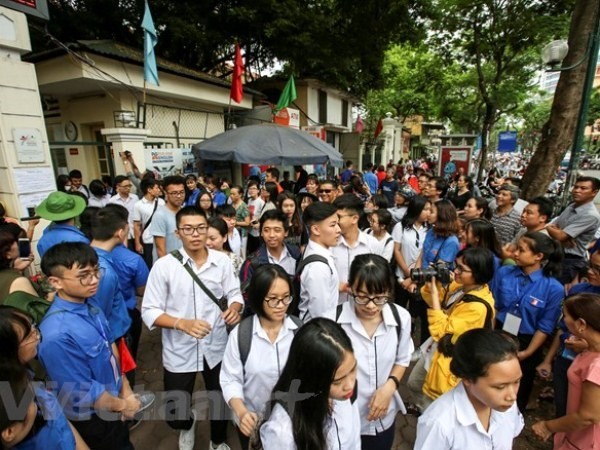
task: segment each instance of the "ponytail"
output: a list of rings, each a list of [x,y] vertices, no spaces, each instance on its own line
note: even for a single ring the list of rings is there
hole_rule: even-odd
[[[554,239],[540,232],[527,232],[521,239],[527,239],[531,250],[535,253],[541,253],[544,255],[543,264],[543,276],[559,278],[561,274],[563,255],[563,250],[561,244]]]

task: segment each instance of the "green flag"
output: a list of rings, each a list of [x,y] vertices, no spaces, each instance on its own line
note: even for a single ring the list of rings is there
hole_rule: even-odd
[[[276,113],[282,109],[285,108],[294,101],[297,97],[295,84],[293,75],[291,75],[282,92],[275,108],[274,109],[274,113]]]

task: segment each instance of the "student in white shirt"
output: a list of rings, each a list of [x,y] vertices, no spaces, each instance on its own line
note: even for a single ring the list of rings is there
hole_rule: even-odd
[[[294,337],[286,364],[272,392],[272,399],[268,406],[264,423],[259,427],[259,436],[264,450],[360,450],[360,421],[357,404],[351,400],[355,395],[357,364],[350,340],[340,325],[328,319],[318,318],[312,320],[301,327]]]
[[[455,388],[439,397],[418,420],[417,433],[414,450],[481,449],[508,450],[512,449],[514,439],[523,429],[523,419],[516,405],[517,394],[522,374],[517,356],[518,344],[511,336],[499,330],[480,328],[465,332],[457,341],[453,350],[453,357],[450,367],[451,373],[462,380]]]
[[[359,198],[352,194],[343,194],[335,199],[333,204],[337,209],[337,213],[342,236],[340,238],[337,245],[332,247],[331,251],[335,262],[340,282],[339,304],[345,302],[348,298],[347,290],[348,286],[348,278],[350,266],[354,258],[358,255],[370,253],[378,253],[380,245],[377,239],[360,230],[358,224],[359,220],[364,209],[364,204]]]
[[[161,192],[161,188],[159,182],[152,178],[144,178],[140,183],[140,187],[143,197],[135,203],[132,218],[134,225],[134,235],[136,251],[143,255],[145,261],[149,269],[152,267],[153,259],[153,255],[154,239],[151,232],[150,226],[159,207],[164,206],[166,202],[160,198]]]
[[[286,362],[293,337],[299,325],[287,315],[287,311],[293,300],[291,280],[283,268],[275,264],[265,264],[256,269],[247,290],[250,306],[256,314],[243,320],[244,325],[235,328],[230,335],[224,355],[220,377],[220,382],[225,400],[233,411],[242,448],[248,449],[249,437],[253,432]],[[251,343],[244,363],[241,358],[240,345],[240,328],[251,327]]]
[[[246,254],[249,255],[258,249],[260,243],[259,222],[265,204],[264,200],[260,197],[260,190],[259,183],[251,180],[248,184],[247,190],[248,198],[248,207],[251,219],[248,237]]]
[[[181,261],[173,254],[169,254],[155,262],[149,277],[142,305],[142,319],[151,330],[157,327],[162,328],[162,355],[164,370],[164,391],[184,391],[192,397],[197,372],[202,373],[207,390],[213,393],[220,390],[219,373],[227,341],[226,324],[232,326],[239,322],[243,303],[239,282],[228,255],[206,248],[207,220],[203,211],[193,206],[180,209],[176,215],[176,234],[182,242]],[[170,427],[180,431],[179,450],[192,450],[194,446],[196,415],[191,406],[182,404],[179,396],[166,403],[166,415],[178,418],[166,421]],[[225,443],[227,422],[222,420],[211,420],[211,449],[225,450],[229,448]],[[184,265],[187,265],[217,299],[226,298],[228,307],[224,312],[194,279]]]
[[[228,242],[232,252],[240,258],[242,254],[241,249],[242,241],[240,233],[236,228],[236,210],[232,205],[224,204],[215,208],[215,213],[216,217],[221,218],[226,222],[228,229]]]
[[[333,319],[338,302],[340,285],[335,262],[330,249],[336,245],[341,234],[336,206],[321,201],[308,206],[303,214],[303,220],[309,230],[309,242],[304,252],[303,259],[311,255],[318,255],[327,259],[326,268],[324,263],[316,261],[306,265],[300,276],[300,282],[299,317],[305,322],[316,317],[327,317]]]
[[[411,337],[411,316],[404,308],[393,304],[393,293],[395,282],[389,263],[380,255],[357,255],[351,266],[349,280],[351,291],[350,300],[343,305],[337,319],[351,339],[358,364],[358,394],[357,401],[361,422],[361,450],[390,450],[394,441],[395,419],[399,411],[405,414],[406,410],[398,392],[398,387],[406,369],[409,365],[414,346]]]
[[[394,255],[394,240],[389,232],[392,221],[392,217],[388,210],[384,209],[379,209],[372,212],[368,218],[370,226],[370,228],[364,231],[378,240],[379,246],[377,253],[389,262],[391,262]]]
[[[128,212],[129,233],[128,240],[128,248],[133,251],[135,251],[134,235],[133,211],[135,203],[139,200],[138,196],[131,193],[132,184],[128,177],[121,175],[115,177],[114,181],[117,194],[109,199],[108,203],[118,204],[125,207]]]

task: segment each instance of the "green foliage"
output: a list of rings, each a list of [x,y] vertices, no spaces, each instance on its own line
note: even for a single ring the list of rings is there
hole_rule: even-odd
[[[357,4],[354,0],[207,0],[197,2],[163,0],[151,0],[150,5],[159,37],[156,49],[158,55],[191,68],[226,76],[231,69],[227,64],[233,59],[233,43],[239,42],[246,55],[247,78],[258,76],[276,60],[286,64],[300,77],[314,77],[360,96],[369,88],[381,84],[383,55],[390,42],[405,40],[417,40],[424,36],[419,18],[429,0],[366,0]],[[144,7],[143,0],[49,0],[51,20],[48,26],[50,33],[64,42],[87,39],[112,39],[141,49],[143,36],[140,28]],[[34,50],[41,50],[49,44],[43,35],[38,34],[34,40]]]
[[[376,118],[382,117],[387,112],[391,112],[393,116],[405,118],[411,115],[418,114],[428,117],[435,116],[436,103],[435,92],[444,79],[444,73],[441,60],[424,46],[415,46],[408,44],[394,45],[386,52],[383,67],[384,85],[382,89],[368,91],[366,106],[370,115]]]

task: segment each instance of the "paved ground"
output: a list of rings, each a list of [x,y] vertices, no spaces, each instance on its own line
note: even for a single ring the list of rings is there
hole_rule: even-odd
[[[160,330],[149,331],[144,327],[140,344],[137,379],[138,388],[158,392],[162,392],[162,376],[161,353]],[[137,449],[176,450],[177,446],[178,433],[172,430],[162,420],[154,420],[150,418],[142,422],[131,434],[132,441]],[[409,450],[413,448],[416,430],[416,418],[409,416],[403,416],[399,415],[396,422],[396,439],[393,450]],[[539,443],[529,432],[524,431],[515,444],[514,449],[518,450],[543,449],[551,449],[552,445]],[[196,427],[196,449],[207,449],[209,445],[209,437],[208,422],[199,420]],[[529,423],[526,429],[530,427],[533,420],[538,416],[547,418],[551,413],[551,407],[542,404],[543,408],[539,408],[527,418]],[[228,444],[235,450],[241,450],[235,431],[230,425],[228,435]],[[204,388],[201,376],[198,376],[196,385],[196,389],[200,391]],[[401,393],[406,399],[405,386],[401,386]],[[200,410],[201,417],[205,417],[205,411]],[[153,414],[158,411],[154,410]]]

